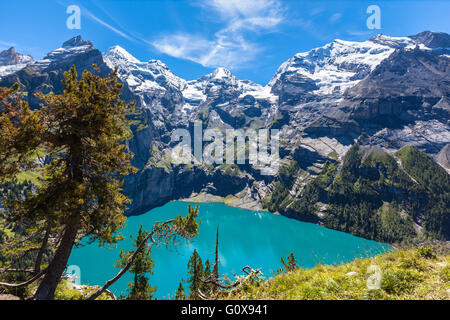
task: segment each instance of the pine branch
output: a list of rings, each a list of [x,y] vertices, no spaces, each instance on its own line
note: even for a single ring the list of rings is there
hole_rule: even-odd
[[[163,227],[173,222],[173,219],[164,222],[160,224],[149,233],[139,245],[134,253],[129,257],[125,266],[120,270],[116,276],[106,282],[104,286],[102,287],[89,297],[88,296],[87,300],[94,300],[98,297],[104,292],[113,284],[123,276],[133,264],[136,258],[139,253],[144,247],[149,238],[151,242],[156,243],[152,237],[158,231]]]

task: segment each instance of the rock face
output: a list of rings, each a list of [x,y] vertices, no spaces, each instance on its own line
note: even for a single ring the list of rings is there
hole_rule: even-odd
[[[448,57],[435,55],[431,52],[421,50],[417,47],[413,50],[398,50],[385,60],[369,75],[352,88],[348,89],[344,96],[345,100],[341,104],[342,108],[352,108],[350,117],[356,119],[370,119],[387,116],[391,122],[394,118],[398,123],[413,121],[420,117],[432,116],[434,111],[448,110],[448,103],[443,103],[437,108],[432,108],[445,97],[450,95],[450,65]]]
[[[19,53],[16,52],[14,47],[12,47],[7,50],[0,52],[0,66],[14,65],[17,64],[27,64],[33,61],[32,57],[28,55],[23,55]]]
[[[327,159],[341,159],[355,141],[392,152],[408,144],[412,145],[433,156],[444,168],[448,163],[448,146],[450,142],[449,114],[450,88],[449,34],[426,31],[411,37],[392,37],[380,35],[363,42],[336,40],[322,47],[303,53],[298,53],[280,66],[273,78],[266,86],[239,79],[225,68],[219,68],[197,80],[187,81],[178,77],[160,60],[140,61],[118,45],[101,54],[90,42],[78,37],[71,39],[39,61],[30,62],[26,68],[5,76],[0,81],[1,87],[20,82],[32,106],[39,106],[33,95],[34,91],[60,91],[63,72],[75,64],[79,72],[85,69],[91,70],[93,62],[98,65],[103,75],[117,67],[120,80],[124,83],[123,98],[128,101],[137,100],[137,115],[132,115],[134,138],[127,142],[128,147],[135,155],[133,163],[139,170],[137,174],[126,178],[124,190],[133,201],[128,214],[139,214],[170,200],[205,194],[221,197],[233,195],[258,209],[263,198],[271,192],[274,177],[261,175],[258,169],[250,165],[176,165],[171,157],[171,149],[174,145],[170,138],[175,129],[186,129],[192,132],[194,120],[201,120],[204,128],[235,129],[280,129],[280,164],[296,159],[305,173],[304,180],[295,184],[296,193],[320,171]],[[244,202],[234,201],[239,206]]]
[[[0,52],[0,78],[24,68],[27,65],[33,62],[33,58],[29,55],[23,55],[16,52],[14,47],[12,47],[7,50]]]
[[[424,45],[427,47],[432,48],[437,48],[446,49],[450,48],[450,35],[447,34],[442,32],[437,32],[425,31],[415,35],[409,37],[414,40],[416,40],[415,41]]]
[[[442,149],[436,156],[436,162],[438,163],[448,171],[446,172],[450,172],[450,144],[447,144],[446,146],[442,148]]]
[[[184,87],[186,82],[173,74],[165,64],[158,60],[151,60],[147,62],[141,62],[135,58],[121,47],[115,46],[104,53],[104,59],[107,65],[111,68],[118,67],[119,78],[128,86],[133,93],[139,97],[139,101],[144,109],[151,110],[153,126],[159,128],[161,133],[165,131],[165,117],[170,116],[174,111],[177,106],[181,104],[183,100],[181,91]]]

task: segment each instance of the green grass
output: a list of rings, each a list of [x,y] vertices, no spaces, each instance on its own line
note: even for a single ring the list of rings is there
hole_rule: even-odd
[[[76,289],[71,283],[66,280],[61,280],[56,289],[55,294],[55,300],[84,300],[98,290],[98,287],[83,286],[82,285],[80,289]],[[106,293],[102,293],[96,300],[112,300]]]
[[[278,274],[273,278],[264,282],[254,282],[227,292],[221,292],[220,299],[245,299],[306,300],[310,299],[317,300],[342,300],[381,299],[385,300],[398,299],[450,299],[450,254],[436,256],[432,249],[426,248],[403,250],[385,254],[372,258],[356,260],[350,263],[337,266],[319,265],[312,269],[300,269],[294,272]],[[381,280],[379,284],[379,289],[369,289],[367,284],[369,277],[375,275],[369,271],[377,268],[381,269]]]

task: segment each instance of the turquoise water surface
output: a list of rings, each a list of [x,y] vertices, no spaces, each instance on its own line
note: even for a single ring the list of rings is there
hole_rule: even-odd
[[[175,247],[153,247],[153,257],[155,264],[155,271],[150,280],[151,284],[157,287],[156,298],[161,299],[172,299],[180,281],[186,277],[188,260],[195,248],[203,260],[214,260],[216,229],[219,224],[219,245],[220,273],[230,276],[241,273],[242,267],[248,265],[255,269],[262,268],[265,277],[271,277],[273,271],[281,268],[280,257],[284,257],[293,252],[300,266],[304,268],[310,268],[318,264],[338,264],[350,261],[356,258],[371,256],[390,250],[390,246],[322,227],[314,224],[302,222],[265,212],[257,212],[230,207],[220,203],[200,203],[199,208],[199,219],[201,223],[198,236],[189,244]],[[116,248],[101,248],[96,244],[80,247],[73,250],[68,264],[81,267],[81,284],[102,285],[119,271],[113,265],[119,256],[120,249],[128,250],[132,249],[130,235],[135,236],[141,224],[149,232],[154,222],[168,220],[179,214],[186,215],[188,203],[175,201],[152,210],[145,214],[128,218],[126,226],[121,232],[126,238],[118,244]],[[110,288],[116,295],[125,294],[131,277],[129,272]]]

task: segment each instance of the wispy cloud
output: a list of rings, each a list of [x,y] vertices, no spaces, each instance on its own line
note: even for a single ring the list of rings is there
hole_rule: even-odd
[[[210,37],[198,34],[186,33],[180,33],[168,35],[162,35],[150,42],[159,51],[174,57],[190,60],[207,67],[225,66],[231,68],[237,68],[254,59],[263,51],[262,47],[254,41],[249,40],[249,35],[260,32],[272,31],[284,20],[284,11],[279,0],[256,0],[252,1],[232,0],[211,0],[198,2],[201,8],[218,15],[219,19],[226,25]]]
[[[16,46],[16,44],[11,42],[5,41],[0,40],[0,46],[3,47],[12,47]]]
[[[341,19],[342,15],[341,13],[335,13],[329,18],[329,22],[332,23],[334,23]]]
[[[83,9],[83,13],[87,15],[89,18],[98,23],[104,26],[118,35],[128,40],[132,41],[136,41],[133,37],[124,32],[123,32],[116,28],[112,26],[103,20],[99,18],[92,13],[88,10],[84,8]]]
[[[323,7],[316,7],[310,10],[310,16],[315,16],[319,15],[325,11],[327,10]]]
[[[90,19],[95,22],[96,22],[110,30],[116,34],[128,40],[133,41],[137,41],[135,37],[134,37],[127,31],[122,31],[108,23],[103,20],[94,14],[85,7],[81,5],[78,6],[82,9],[81,10],[82,14],[87,16]],[[69,2],[62,0],[55,0],[57,1],[55,2],[64,7],[68,7],[70,4]],[[105,11],[102,7],[101,9],[102,11],[107,14],[109,18],[112,18],[107,11]],[[114,22],[117,23],[116,19]]]

